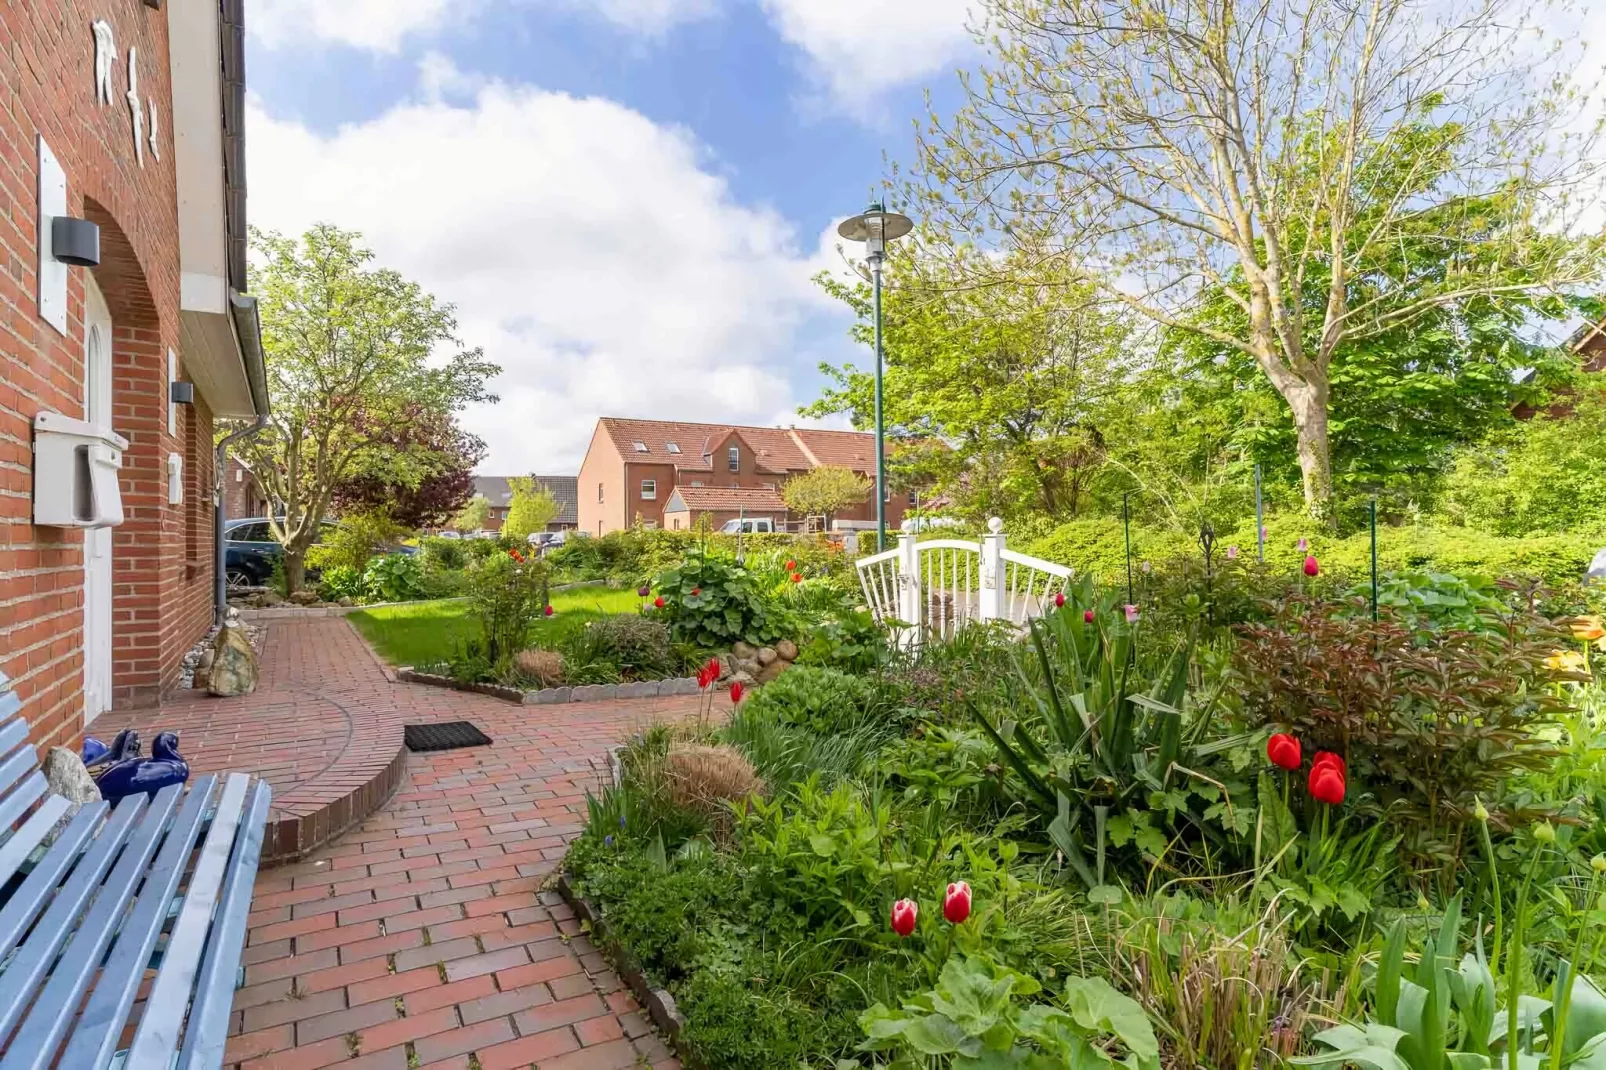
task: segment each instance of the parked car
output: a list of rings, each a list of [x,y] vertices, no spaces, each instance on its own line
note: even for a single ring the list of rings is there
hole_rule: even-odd
[[[739,534],[774,533],[776,528],[773,518],[765,517],[731,519],[720,528],[722,534]]]
[[[272,576],[275,561],[282,557],[283,548],[272,536],[269,519],[264,517],[228,521],[225,527],[225,575],[229,589],[267,586]],[[314,581],[319,577],[316,569],[307,569],[307,578]],[[415,552],[413,547],[397,547],[393,549],[409,553]],[[326,530],[337,525],[332,521],[325,521],[322,527]]]

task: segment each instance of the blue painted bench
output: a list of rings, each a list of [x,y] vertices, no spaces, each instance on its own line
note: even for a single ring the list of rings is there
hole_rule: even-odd
[[[240,774],[204,777],[110,805],[99,801],[85,805],[48,845],[43,842],[71,807],[67,801],[49,792],[10,681],[0,673],[0,1070],[215,1070],[222,1065],[246,924],[271,795],[269,785]]]

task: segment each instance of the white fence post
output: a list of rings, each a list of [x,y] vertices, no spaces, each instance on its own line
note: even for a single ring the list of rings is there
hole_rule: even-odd
[[[978,618],[984,621],[1000,619],[1005,616],[1006,587],[1003,554],[1005,543],[1001,518],[993,517],[988,522],[989,533],[982,537],[979,570],[980,587],[978,603]]]
[[[898,546],[898,617],[917,632],[922,622],[920,567],[917,539],[914,534],[899,535]]]

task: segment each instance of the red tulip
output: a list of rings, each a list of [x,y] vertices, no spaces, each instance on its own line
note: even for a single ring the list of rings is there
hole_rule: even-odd
[[[1314,757],[1312,763],[1312,770],[1326,766],[1330,766],[1336,770],[1340,776],[1347,777],[1347,766],[1343,758],[1335,752],[1325,751],[1319,751]]]
[[[550,617],[554,615],[554,609],[552,605],[549,604],[545,606],[544,613],[545,616]]]
[[[700,595],[700,587],[694,587],[690,593],[694,596]]]
[[[1093,609],[1088,609],[1084,611],[1084,622],[1090,624],[1094,622],[1095,616]]]
[[[1292,771],[1298,770],[1302,763],[1302,751],[1300,741],[1291,734],[1278,733],[1272,735],[1267,742],[1267,758],[1275,765],[1285,770]]]
[[[1056,592],[1054,600],[1056,608],[1059,608],[1064,606],[1066,600],[1064,594],[1061,592]]]
[[[907,937],[912,934],[916,926],[918,907],[914,901],[907,899],[900,899],[892,905],[890,922],[892,930],[901,937]]]
[[[796,561],[789,559],[785,564],[786,571],[791,572],[796,571]]]
[[[790,582],[795,583],[801,582],[802,576],[796,572],[790,574]]]
[[[1338,805],[1344,800],[1346,789],[1345,777],[1337,768],[1331,765],[1314,766],[1309,777],[1308,785],[1311,795],[1319,801],[1328,805]]]
[[[943,905],[944,917],[951,923],[956,925],[964,922],[970,915],[972,903],[972,892],[967,882],[961,881],[948,884]]]
[[[663,597],[660,596],[655,598],[653,604],[655,608],[662,609],[666,604]]]
[[[1315,555],[1309,555],[1304,559],[1303,570],[1305,575],[1309,577],[1316,577],[1319,573],[1319,565]]]
[[[705,690],[718,680],[720,669],[720,664],[717,659],[711,659],[698,670],[697,677],[699,688]]]
[[[744,686],[738,681],[734,681],[730,686],[729,690],[730,700],[734,706],[740,703],[744,694]]]

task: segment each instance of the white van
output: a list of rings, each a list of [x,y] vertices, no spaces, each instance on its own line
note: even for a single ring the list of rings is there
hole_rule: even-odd
[[[776,529],[773,518],[766,517],[732,519],[728,521],[721,527],[720,532],[724,534],[743,534],[774,533]]]

